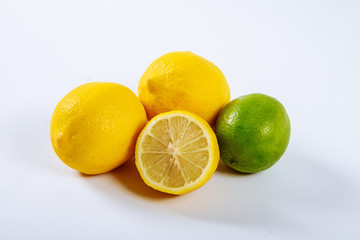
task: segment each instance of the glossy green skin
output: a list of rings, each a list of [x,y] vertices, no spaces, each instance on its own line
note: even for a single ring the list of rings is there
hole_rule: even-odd
[[[237,171],[247,173],[255,173],[269,168],[277,162],[286,150],[289,142],[291,129],[288,115],[282,104],[274,98],[263,94],[255,93],[237,98],[230,102],[221,112],[218,117],[216,124],[215,132],[217,136],[220,149],[221,159],[231,168]]]

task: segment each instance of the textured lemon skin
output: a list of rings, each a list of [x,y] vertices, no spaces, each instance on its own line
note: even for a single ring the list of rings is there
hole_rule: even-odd
[[[187,111],[182,111],[176,110],[160,114],[155,117],[148,122],[141,132],[137,140],[135,152],[135,163],[141,177],[145,183],[145,184],[154,189],[166,193],[176,195],[181,195],[186,194],[195,190],[199,188],[208,182],[213,175],[218,166],[220,157],[220,152],[219,147],[216,136],[210,125],[206,121],[200,117]],[[198,180],[191,184],[178,188],[168,188],[156,183],[152,182],[146,175],[145,169],[142,165],[140,157],[141,151],[141,143],[154,123],[162,119],[167,118],[172,116],[183,116],[187,117],[191,120],[198,123],[199,125],[204,131],[208,140],[209,146],[209,162],[208,166],[204,170],[204,174]]]
[[[206,59],[191,52],[172,52],[162,56],[151,63],[139,81],[138,92],[139,98],[146,110],[149,120],[158,114],[174,110],[183,110],[191,112],[205,119],[210,125],[214,125],[217,116],[222,109],[230,100],[230,91],[227,80],[219,68]]]
[[[146,113],[141,103],[133,92],[125,86],[116,83],[94,82],[82,85],[68,93],[57,105],[52,116],[50,130],[51,140],[53,148],[60,159],[67,165],[74,169],[86,174],[99,174],[107,172],[119,166],[133,155],[137,136],[145,125],[147,121]]]

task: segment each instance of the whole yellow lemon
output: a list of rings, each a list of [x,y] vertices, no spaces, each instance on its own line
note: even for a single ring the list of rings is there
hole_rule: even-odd
[[[138,92],[140,101],[143,103],[149,120],[160,113],[175,110],[183,110],[191,112],[205,119],[211,126],[215,123],[217,116],[222,109],[230,100],[230,91],[227,80],[219,68],[206,59],[191,52],[172,52],[162,56],[151,63],[139,81]]]
[[[50,130],[52,144],[55,151],[59,158],[66,164],[72,168],[86,174],[99,174],[107,172],[121,165],[134,154],[136,139],[147,121],[146,113],[141,103],[133,92],[125,86],[116,83],[95,82],[82,85],[71,91],[58,103],[52,116]]]

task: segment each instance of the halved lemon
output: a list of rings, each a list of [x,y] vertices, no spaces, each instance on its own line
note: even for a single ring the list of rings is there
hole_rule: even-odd
[[[213,131],[207,122],[201,118],[191,113],[184,111],[173,111],[161,114],[153,118],[144,128],[138,138],[135,153],[135,162],[138,170],[142,178],[147,185],[157,190],[168,193],[178,195],[184,194],[192,191],[204,185],[211,177],[217,168],[219,161],[219,149],[216,137]]]

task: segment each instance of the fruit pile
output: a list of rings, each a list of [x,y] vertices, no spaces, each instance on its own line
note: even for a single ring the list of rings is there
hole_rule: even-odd
[[[187,193],[204,185],[212,176],[218,165],[220,157],[231,168],[239,172],[253,173],[268,169],[276,163],[286,150],[290,136],[290,122],[286,111],[282,104],[274,98],[260,93],[243,96],[230,101],[230,90],[226,79],[221,71],[211,62],[190,52],[173,52],[164,55],[151,63],[139,81],[138,98],[128,87],[115,83],[95,82],[82,85],[71,91],[57,104],[51,120],[51,142],[56,153],[63,162],[72,168],[86,174],[99,174],[108,172],[121,165],[135,154],[136,167],[145,183],[151,187],[160,191],[178,195]]]

